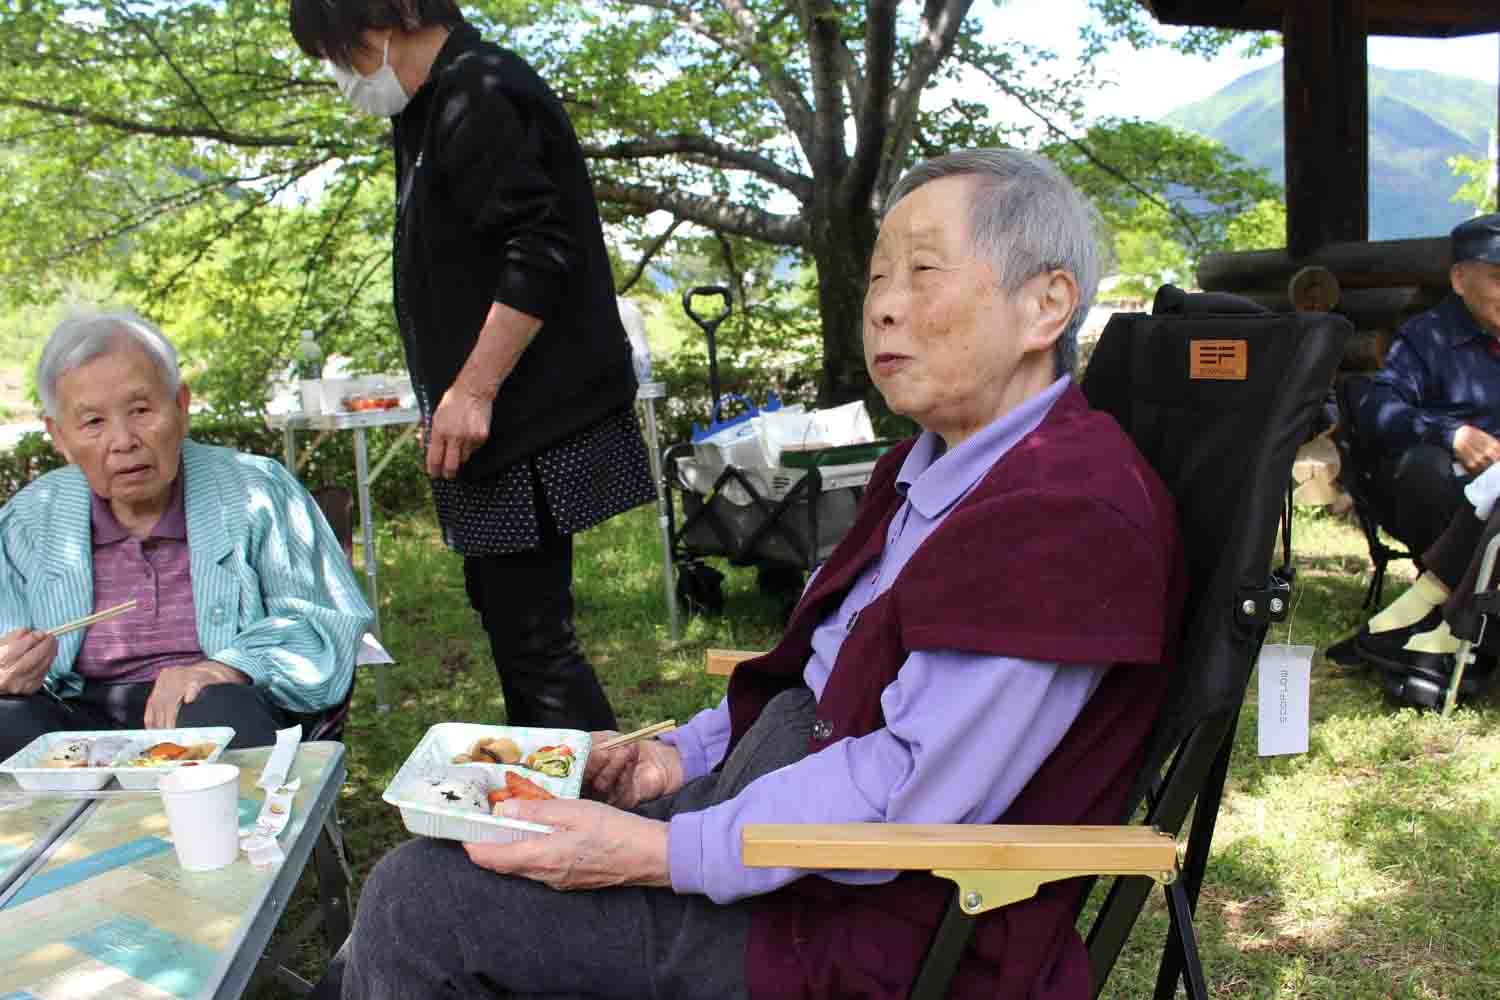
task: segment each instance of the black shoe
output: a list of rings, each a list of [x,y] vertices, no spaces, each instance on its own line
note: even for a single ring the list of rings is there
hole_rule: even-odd
[[[1357,645],[1357,635],[1344,639],[1329,646],[1324,653],[1325,659],[1332,663],[1352,669],[1365,669],[1371,665],[1364,659]]]
[[[1370,662],[1389,675],[1421,678],[1441,687],[1447,687],[1456,668],[1456,653],[1442,654],[1400,650],[1396,656],[1368,657]],[[1460,694],[1473,694],[1487,688],[1496,663],[1495,657],[1478,653],[1465,671],[1460,686]]]
[[[1413,636],[1434,630],[1443,623],[1441,608],[1433,608],[1419,621],[1409,626],[1373,633],[1369,629],[1368,623],[1360,629],[1353,641],[1362,658],[1368,662],[1379,663],[1383,660],[1396,659],[1409,655],[1404,647]]]

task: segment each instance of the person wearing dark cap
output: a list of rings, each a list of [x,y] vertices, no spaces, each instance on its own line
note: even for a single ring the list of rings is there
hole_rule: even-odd
[[[1439,538],[1463,505],[1463,486],[1500,459],[1500,213],[1469,220],[1452,229],[1451,294],[1435,307],[1410,319],[1398,330],[1381,372],[1373,379],[1355,409],[1359,430],[1382,456],[1373,478],[1372,497],[1381,525],[1415,553],[1425,552]],[[1412,624],[1394,621],[1392,627]]]

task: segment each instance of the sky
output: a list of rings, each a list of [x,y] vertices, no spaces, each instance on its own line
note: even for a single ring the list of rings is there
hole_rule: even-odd
[[[1128,115],[1150,120],[1210,95],[1248,72],[1280,61],[1279,47],[1248,60],[1234,46],[1212,61],[1160,51],[1137,52],[1122,48],[1103,57],[1102,67],[1117,84],[1089,97],[1089,112],[1094,115]],[[1070,61],[1079,52],[1078,29],[1088,14],[1087,0],[978,0],[971,13],[981,19],[995,38],[1009,37],[1051,49]],[[1495,84],[1500,71],[1500,38],[1493,34],[1452,39],[1371,38],[1367,55],[1371,65],[1395,69],[1426,69],[1467,76]],[[1164,34],[1179,29],[1162,28]]]

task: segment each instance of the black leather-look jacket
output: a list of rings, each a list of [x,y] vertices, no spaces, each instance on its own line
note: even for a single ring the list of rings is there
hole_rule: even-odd
[[[561,103],[534,70],[517,55],[483,40],[472,26],[462,25],[451,32],[427,78],[404,111],[393,118],[397,174],[394,269],[396,310],[410,373],[435,408],[469,356],[493,301],[541,319],[544,324],[497,393],[488,442],[461,467],[462,479],[481,482],[506,466],[565,439],[629,405],[636,391],[628,344],[619,317],[600,219],[581,149]]]

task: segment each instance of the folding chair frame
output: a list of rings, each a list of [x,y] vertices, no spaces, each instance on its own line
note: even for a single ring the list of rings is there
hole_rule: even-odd
[[[1487,588],[1492,586],[1495,565],[1500,555],[1500,533],[1486,544],[1476,579],[1474,606],[1477,619],[1477,628],[1472,635],[1460,635],[1460,644],[1455,657],[1455,670],[1444,694],[1442,714],[1447,717],[1455,708],[1464,673],[1474,662],[1477,648],[1481,646],[1489,627],[1500,627],[1500,618],[1491,624],[1491,616],[1500,616],[1500,590],[1492,589],[1479,590],[1481,583]]]

